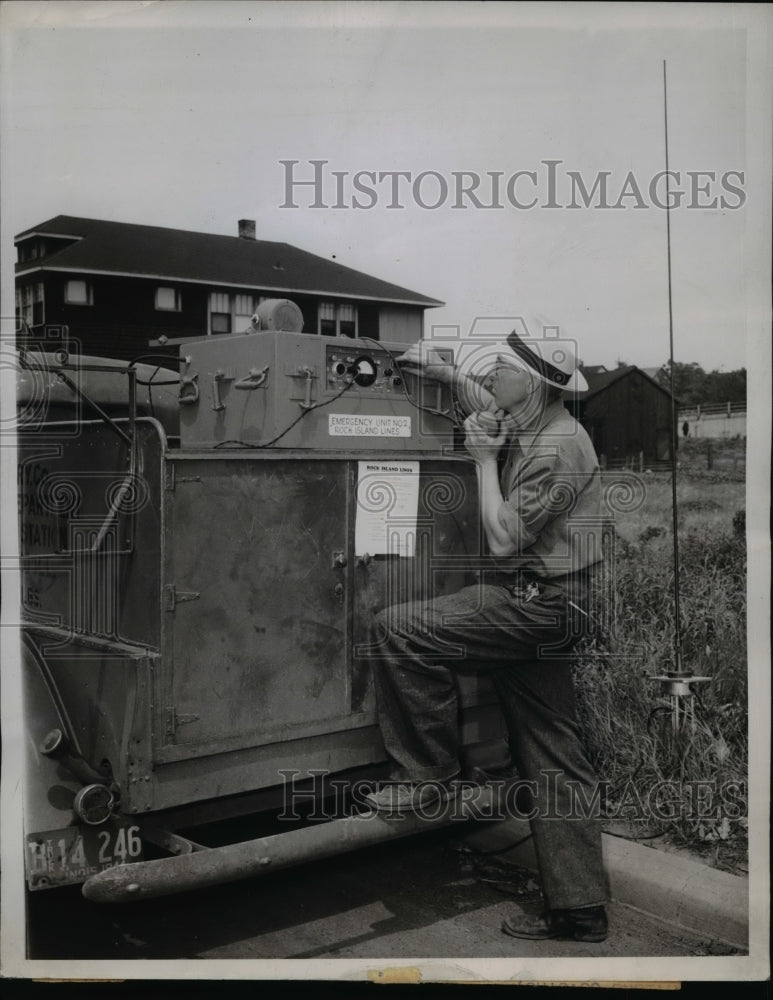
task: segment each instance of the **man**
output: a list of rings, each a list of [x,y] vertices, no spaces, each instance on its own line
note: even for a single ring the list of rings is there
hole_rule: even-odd
[[[370,796],[371,805],[383,812],[415,811],[454,792],[454,781],[460,774],[455,666],[490,672],[507,725],[512,760],[521,778],[536,789],[531,825],[547,910],[539,917],[519,914],[503,922],[504,932],[517,937],[602,941],[608,932],[604,905],[609,894],[602,862],[600,824],[577,804],[593,802],[598,783],[580,743],[570,668],[566,655],[587,613],[589,569],[601,558],[600,483],[597,459],[587,434],[563,407],[562,392],[587,388],[570,343],[548,339],[529,343],[513,332],[500,349],[484,389],[438,357],[426,343],[414,346],[401,359],[432,379],[452,384],[467,409],[476,409],[465,421],[465,447],[475,461],[482,523],[494,567],[478,584],[446,596],[384,609],[374,620],[372,661],[379,720],[385,746],[395,765],[393,781]],[[449,644],[464,648],[463,660],[442,657]]]

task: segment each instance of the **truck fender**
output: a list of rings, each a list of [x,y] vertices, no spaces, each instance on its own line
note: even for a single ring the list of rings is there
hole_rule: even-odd
[[[75,796],[82,785],[60,762],[40,751],[47,735],[57,729],[66,735],[68,726],[58,707],[48,679],[48,673],[40,650],[28,635],[22,635],[21,654],[24,729],[23,776],[24,833],[30,834],[62,828],[77,823],[72,807]]]

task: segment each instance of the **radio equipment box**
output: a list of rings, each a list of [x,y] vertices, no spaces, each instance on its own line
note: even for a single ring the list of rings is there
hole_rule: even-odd
[[[399,367],[395,360],[409,345],[277,331],[267,331],[236,335],[210,337],[182,344],[180,403],[181,448],[201,450],[216,447],[266,447],[346,451],[442,451],[453,443],[453,404],[450,388]],[[453,351],[438,349],[444,360],[453,361]]]

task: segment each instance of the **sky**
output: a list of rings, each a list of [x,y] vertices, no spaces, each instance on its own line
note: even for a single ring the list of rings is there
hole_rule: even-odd
[[[736,5],[536,5],[449,3],[166,3],[3,3],[0,7],[2,51],[2,246],[4,262],[13,262],[12,235],[55,215],[66,214],[234,235],[240,218],[256,219],[258,238],[287,242],[445,302],[425,315],[425,334],[465,338],[478,317],[505,336],[514,317],[538,315],[575,340],[585,364],[660,366],[669,350],[668,242],[664,183],[651,195],[650,184],[665,167],[663,62],[667,65],[669,165],[682,202],[670,212],[674,351],[676,359],[723,371],[743,367],[769,297],[760,289],[759,220],[769,218],[766,101],[760,105],[754,74],[769,68],[771,11]],[[311,185],[288,188],[288,181],[314,178],[313,160],[322,160],[323,194],[316,208]],[[481,177],[476,201],[454,193],[461,173]],[[598,191],[586,208],[572,176],[591,193],[600,174],[606,178],[606,201]],[[353,178],[361,172],[374,195],[357,195]],[[393,198],[390,179],[366,179],[407,171]],[[556,179],[551,205],[549,169]]]

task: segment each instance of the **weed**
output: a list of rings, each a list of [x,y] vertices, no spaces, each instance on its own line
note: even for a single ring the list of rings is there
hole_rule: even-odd
[[[682,670],[711,679],[694,687],[695,698],[679,702],[688,710],[686,722],[674,733],[670,702],[653,677],[674,669],[674,573],[670,478],[650,478],[642,508],[617,517],[607,570],[613,573],[611,587],[599,588],[594,597],[594,617],[608,627],[585,640],[578,649],[576,676],[578,707],[589,754],[601,778],[608,783],[607,813],[668,834],[671,840],[703,851],[707,844],[716,847],[710,860],[722,865],[720,846],[727,845],[736,862],[746,842],[746,799],[748,751],[748,704],[746,638],[746,552],[743,528],[743,483],[692,481],[681,473],[678,491]],[[612,594],[612,607],[604,607],[605,595]],[[656,798],[666,788],[668,802]]]

